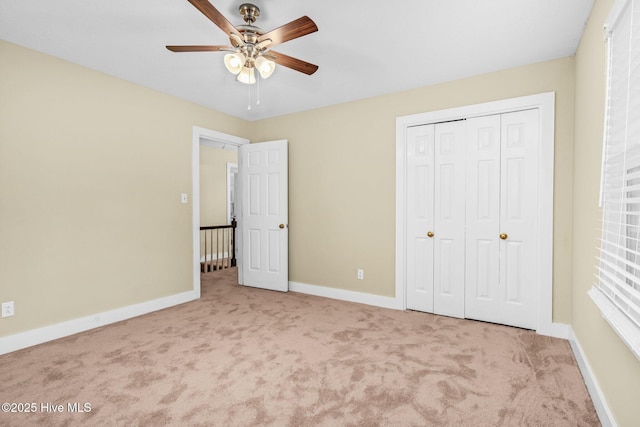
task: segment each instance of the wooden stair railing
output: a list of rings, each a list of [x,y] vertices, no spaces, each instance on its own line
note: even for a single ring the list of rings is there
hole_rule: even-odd
[[[235,253],[235,246],[237,222],[235,218],[230,225],[208,226],[200,227],[201,255],[201,273],[205,273],[232,267],[236,267],[237,263]]]

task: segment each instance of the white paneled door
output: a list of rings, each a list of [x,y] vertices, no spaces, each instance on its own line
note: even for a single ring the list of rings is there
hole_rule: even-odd
[[[467,119],[467,136],[468,140],[467,161],[467,172],[466,239],[466,289],[465,294],[466,316],[487,321],[499,309],[500,301],[498,297],[500,290],[500,197],[501,167],[500,147],[501,143],[501,115],[482,117]]]
[[[467,268],[466,317],[470,318],[532,329],[536,327],[537,289],[537,248],[538,188],[539,114],[537,109],[467,120],[469,144],[467,154],[468,173],[467,238]]]
[[[240,224],[242,239],[242,265],[244,285],[279,291],[288,291],[288,163],[287,140],[242,145],[239,150],[239,172],[241,179],[242,210]]]
[[[435,167],[434,154],[435,125],[425,125],[407,128],[407,197],[409,201],[407,207],[407,308],[415,310],[433,313],[434,307],[434,277],[433,273],[434,259],[434,242],[433,238],[434,220],[434,171]]]
[[[465,254],[465,127],[464,121],[435,124],[435,156],[434,227],[432,231],[435,242],[434,255],[434,314],[464,318],[465,270],[460,266]]]
[[[408,196],[407,217],[408,242],[407,255],[407,308],[456,317],[464,317],[464,270],[460,265],[460,260],[464,259],[465,244],[464,235],[465,140],[464,125],[458,121],[444,124],[416,126],[408,129],[407,138],[407,192]]]

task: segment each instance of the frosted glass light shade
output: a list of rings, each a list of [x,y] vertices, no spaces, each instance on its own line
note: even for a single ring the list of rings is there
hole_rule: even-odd
[[[248,84],[253,84],[256,82],[254,69],[252,66],[251,68],[247,67],[242,67],[242,69],[238,75],[237,80],[243,83]]]
[[[245,57],[240,53],[229,54],[225,55],[224,59],[224,63],[228,71],[235,75],[239,74],[244,66],[245,62]]]
[[[267,79],[268,77],[272,75],[275,69],[275,62],[268,60],[261,56],[255,59],[255,65],[263,79]]]

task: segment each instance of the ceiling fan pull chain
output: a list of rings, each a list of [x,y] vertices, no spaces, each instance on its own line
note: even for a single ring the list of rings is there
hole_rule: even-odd
[[[259,73],[258,74],[256,77],[257,85],[256,93],[257,91],[257,98],[256,105],[260,105],[260,83],[261,77]]]
[[[248,92],[249,96],[248,101],[248,110],[251,110],[251,85],[247,85],[248,87]]]

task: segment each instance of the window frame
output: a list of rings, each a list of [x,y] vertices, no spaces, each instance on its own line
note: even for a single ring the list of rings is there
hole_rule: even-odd
[[[602,209],[602,233],[596,282],[588,293],[599,309],[604,318],[618,334],[636,357],[640,360],[640,255],[638,251],[638,228],[640,218],[635,212],[640,211],[640,201],[636,196],[640,191],[638,187],[640,160],[640,133],[637,127],[640,120],[640,70],[640,0],[616,0],[605,23],[605,38],[608,54],[606,107],[601,176],[600,205]]]

